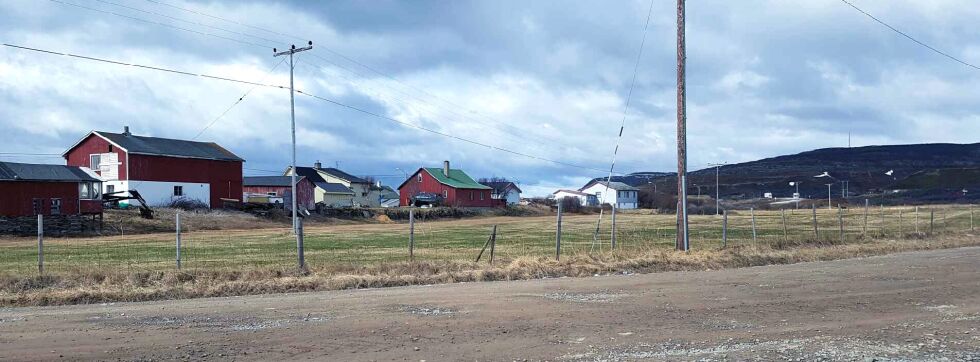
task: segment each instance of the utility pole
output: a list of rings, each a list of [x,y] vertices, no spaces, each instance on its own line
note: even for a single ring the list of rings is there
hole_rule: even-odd
[[[716,167],[716,215],[720,215],[720,193],[719,182],[720,166],[725,165],[725,163],[720,163],[722,164],[709,164],[709,166],[713,166]]]
[[[686,61],[685,42],[685,0],[677,0],[677,139],[678,167],[677,178],[678,182],[677,191],[678,198],[677,217],[677,226],[676,249],[684,251],[688,251],[688,225],[686,191],[686,168],[687,164],[686,143],[686,102],[685,65]]]
[[[828,210],[832,210],[831,187],[834,184],[826,184],[826,185],[828,188]]]
[[[298,48],[293,44],[289,50],[279,52],[274,48],[274,57],[289,55],[290,77],[290,87],[291,121],[292,153],[291,192],[292,223],[294,234],[296,237],[298,253],[298,264],[301,269],[305,267],[305,262],[303,252],[303,240],[298,225],[296,178],[297,173],[296,154],[296,137],[295,114],[295,110],[294,67],[293,54],[312,49],[312,41],[308,41],[308,47]]]

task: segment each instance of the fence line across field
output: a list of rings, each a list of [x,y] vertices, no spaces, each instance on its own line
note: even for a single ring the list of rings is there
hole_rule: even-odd
[[[408,223],[360,226],[304,228],[306,264],[312,268],[333,265],[354,267],[379,263],[410,261],[446,261],[471,262],[489,248],[489,260],[551,257],[561,261],[563,255],[601,253],[613,250],[624,253],[672,247],[676,233],[673,215],[632,212],[616,209],[597,231],[594,216],[567,213],[560,206],[554,217],[517,217],[483,223],[478,219],[433,222],[425,221],[425,213],[410,209]],[[62,238],[45,235],[45,219],[39,215],[36,245],[10,243],[0,244],[0,272],[23,273],[33,268],[37,274],[71,273],[83,269],[123,270],[150,272],[170,269],[193,270],[241,269],[247,267],[296,268],[297,249],[291,231],[274,229],[215,231],[191,231],[182,224],[186,215],[177,214],[173,221],[173,234],[140,234],[83,238]],[[923,238],[955,232],[970,232],[976,229],[975,206],[954,206],[874,207],[866,201],[862,206],[828,210],[811,205],[810,210],[790,208],[771,210],[721,210],[721,215],[690,215],[690,236],[692,249],[743,247],[753,245],[780,247],[787,243],[818,242],[847,243],[889,238]],[[925,225],[923,212],[930,218]]]

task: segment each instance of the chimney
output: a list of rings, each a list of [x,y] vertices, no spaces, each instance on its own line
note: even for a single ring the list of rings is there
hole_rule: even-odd
[[[318,170],[322,168],[322,165],[320,161],[318,159],[314,164],[314,169],[316,169]]]
[[[445,177],[449,177],[450,169],[450,163],[447,159],[446,161],[444,161],[443,169],[443,173]]]
[[[124,126],[124,128],[123,135],[126,136],[131,136],[131,135],[130,131],[129,126]]]

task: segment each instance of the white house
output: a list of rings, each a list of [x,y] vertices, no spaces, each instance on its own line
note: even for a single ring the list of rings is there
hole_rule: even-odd
[[[588,194],[584,192],[573,190],[561,189],[553,193],[556,200],[560,203],[562,199],[567,198],[565,197],[577,198],[582,206],[596,206],[598,203],[595,195]]]
[[[506,205],[517,205],[520,201],[520,195],[522,191],[513,182],[505,181],[484,181],[480,183],[492,188],[491,197],[493,199],[506,200]]]
[[[594,195],[600,204],[607,204],[614,205],[620,209],[634,209],[638,207],[638,188],[619,182],[592,181],[578,191],[588,194]]]

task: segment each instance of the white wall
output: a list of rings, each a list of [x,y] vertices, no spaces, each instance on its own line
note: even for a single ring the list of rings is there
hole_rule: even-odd
[[[637,208],[638,198],[638,191],[629,190],[619,191],[607,187],[599,183],[597,183],[582,191],[586,193],[602,196],[598,197],[600,204],[616,204],[617,208],[624,209],[632,209]],[[620,197],[619,193],[627,193],[629,196],[624,195]]]
[[[110,181],[103,184],[104,191],[107,184],[115,184],[116,191],[135,190],[139,192],[146,202],[151,206],[163,206],[167,205],[172,201],[178,198],[173,195],[174,186],[183,186],[183,198],[198,200],[202,202],[210,207],[210,184],[200,183],[165,182],[147,181],[134,181]]]
[[[513,190],[509,190],[506,194],[506,204],[509,205],[515,205],[519,203],[520,201],[520,193],[515,190],[511,189]]]
[[[559,201],[566,197],[573,197],[579,199],[580,204],[583,206],[587,206],[587,199],[585,196],[574,194],[573,194],[560,191],[554,194],[556,198],[555,199]]]

